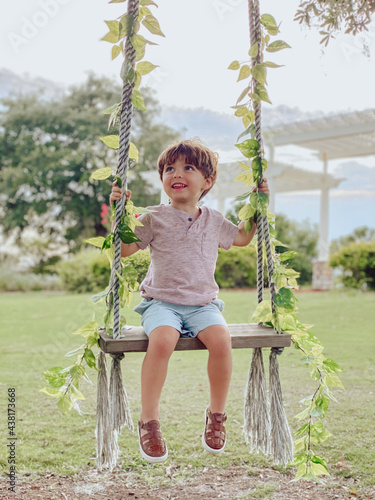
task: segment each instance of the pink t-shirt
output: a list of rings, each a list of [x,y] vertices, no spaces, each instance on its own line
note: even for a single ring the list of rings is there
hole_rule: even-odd
[[[141,296],[172,303],[186,305],[206,305],[216,299],[219,289],[214,277],[216,263],[219,247],[229,249],[239,231],[238,227],[228,220],[218,211],[202,206],[200,216],[194,221],[190,214],[170,206],[162,205],[147,207],[155,212],[142,215],[139,219],[143,225],[135,228],[135,234],[141,241],[136,243],[142,249],[150,246],[151,263],[147,274],[140,287]]]

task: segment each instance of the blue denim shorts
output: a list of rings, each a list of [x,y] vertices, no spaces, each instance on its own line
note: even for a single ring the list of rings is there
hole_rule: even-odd
[[[141,303],[133,309],[142,316],[141,323],[148,337],[155,328],[162,326],[170,326],[179,331],[182,337],[196,337],[199,332],[212,325],[221,325],[227,327],[227,324],[221,312],[224,308],[224,302],[218,299],[213,300],[210,304],[203,306],[191,306],[175,304],[152,299],[143,299]]]

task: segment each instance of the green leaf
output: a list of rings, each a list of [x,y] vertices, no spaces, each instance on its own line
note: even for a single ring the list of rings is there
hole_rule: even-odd
[[[73,399],[80,400],[85,400],[85,398],[83,394],[73,385],[71,385],[70,388],[70,395]]]
[[[246,106],[242,106],[235,110],[235,116],[240,117],[244,116],[248,111],[248,110]]]
[[[237,82],[247,78],[250,77],[251,73],[251,70],[249,66],[247,65],[243,65],[240,70],[239,75],[237,81]]]
[[[117,135],[109,135],[105,136],[102,136],[98,138],[105,144],[112,149],[118,149],[119,147],[119,136]]]
[[[102,300],[106,298],[109,292],[108,288],[107,290],[102,291],[90,297],[90,299],[93,303],[97,303],[102,301]]]
[[[255,192],[250,195],[250,202],[254,209],[264,215],[267,213],[267,208],[269,203],[269,199],[267,195],[265,193],[261,192]]]
[[[70,357],[72,356],[81,350],[85,345],[86,344],[82,344],[82,345],[72,350],[65,354],[65,357]],[[69,369],[70,371],[70,368]]]
[[[112,47],[111,56],[112,60],[116,59],[121,53],[122,52],[121,48],[117,45],[115,45]]]
[[[240,64],[239,61],[236,60],[234,61],[229,65],[227,69],[234,70],[238,70],[240,68]]]
[[[106,34],[106,35],[102,37],[101,41],[106,41],[110,43],[114,44],[118,43],[120,39],[120,35],[119,34],[115,34],[111,31]]]
[[[247,86],[241,93],[237,100],[237,104],[242,101],[249,91],[251,87],[249,86]]]
[[[84,242],[92,245],[99,248],[102,248],[105,238],[101,236],[92,238],[88,239],[85,239]]]
[[[76,365],[72,366],[69,373],[72,378],[72,383],[77,387],[78,387],[80,379],[85,375],[85,367],[80,364],[81,365]]]
[[[274,301],[276,306],[283,309],[288,312],[293,312],[295,309],[295,301],[297,300],[293,293],[290,289],[286,288],[282,288],[275,294],[274,299]]]
[[[118,226],[118,233],[120,238],[123,243],[128,244],[139,241],[141,241],[134,233],[127,224],[123,223]]]
[[[143,5],[147,6],[149,5],[153,5],[157,7],[159,6],[152,0],[140,0],[140,4]],[[123,0],[121,1],[125,1],[127,0]]]
[[[95,356],[92,350],[88,348],[85,348],[84,355],[84,359],[89,367],[92,368],[96,368],[96,361]]]
[[[249,219],[244,222],[244,228],[247,234],[249,234],[253,226],[253,222]]]
[[[325,370],[326,371],[330,373],[339,373],[343,372],[343,369],[333,360],[329,358],[328,358],[323,361],[323,367]]]
[[[270,301],[266,300],[262,300],[257,306],[252,316],[252,321],[253,321],[257,323],[261,322],[264,323],[271,321],[273,318],[272,310]]]
[[[344,387],[338,376],[333,373],[328,373],[325,378],[325,382],[327,386],[331,387],[335,387],[339,388],[344,389]]]
[[[127,1],[128,0],[110,0],[109,4],[110,2],[110,4],[113,3],[123,3]]]
[[[152,16],[147,16],[142,20],[142,24],[153,34],[158,35],[163,37],[165,36],[161,30],[160,27],[158,20],[153,16],[151,15]]]
[[[267,52],[276,52],[286,48],[291,48],[286,42],[279,40],[278,41],[272,42],[266,49]]]
[[[128,14],[126,14],[121,17],[120,24],[120,37],[122,38],[126,36],[129,37],[134,34],[135,30],[136,21],[134,17]]]
[[[134,143],[130,142],[129,149],[129,158],[135,160],[137,163],[139,160],[139,152],[137,148]]]
[[[260,21],[262,25],[266,28],[267,32],[271,35],[275,35],[279,33],[278,27],[275,20],[272,15],[268,14],[263,14],[261,17]]]
[[[64,394],[64,396],[58,401],[57,405],[61,412],[65,415],[69,414],[70,410],[73,408],[73,404],[68,394]]]
[[[245,157],[250,158],[251,158],[257,155],[259,151],[260,147],[259,142],[253,139],[249,139],[247,140],[246,140],[241,143],[235,145],[241,152]]]
[[[255,93],[260,99],[271,104],[273,104],[272,103],[269,98],[267,91],[264,86],[260,83],[256,83]]]
[[[83,337],[87,337],[92,334],[97,332],[99,328],[99,324],[95,321],[86,324],[81,327],[77,330],[73,332],[73,334],[82,335]]]
[[[140,62],[139,62],[136,67],[136,71],[142,76],[147,74],[149,73],[159,66],[155,65],[150,62],[144,61]]]
[[[259,46],[258,41],[251,46],[251,47],[248,53],[250,57],[255,58],[258,56],[259,48]]]
[[[41,389],[40,388],[40,392],[44,393],[55,398],[60,398],[62,394],[62,393],[60,390],[46,387]]]
[[[93,179],[98,180],[102,180],[106,179],[112,175],[112,171],[110,167],[106,167],[98,169],[91,174],[90,178]]]
[[[253,76],[255,80],[264,85],[266,82],[267,71],[265,66],[263,64],[259,63],[260,64],[256,64],[253,68]]]
[[[147,110],[144,104],[143,98],[139,91],[135,90],[133,90],[133,92],[131,96],[131,100],[134,106],[142,111],[147,111]]]
[[[113,243],[114,234],[112,233],[110,233],[105,239],[103,242],[102,247],[101,249],[104,250],[111,248],[111,247]]]
[[[278,256],[280,261],[283,262],[284,262],[291,259],[297,255],[297,252],[295,251],[289,251],[282,253]]]
[[[264,62],[263,61],[263,65],[266,67],[273,68],[279,68],[285,66],[283,65],[277,65],[276,63],[268,61]]]
[[[65,375],[60,373],[63,368],[63,367],[58,366],[49,369],[41,373],[49,385],[54,388],[59,388],[63,386],[65,382],[66,377]]]
[[[247,204],[241,208],[238,214],[238,219],[242,221],[245,220],[249,219],[253,217],[255,213],[255,210],[253,206],[249,204]]]

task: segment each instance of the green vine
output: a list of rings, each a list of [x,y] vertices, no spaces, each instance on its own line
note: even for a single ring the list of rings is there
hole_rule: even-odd
[[[40,390],[49,396],[56,398],[58,408],[66,415],[73,409],[80,411],[79,400],[85,400],[84,395],[79,390],[81,379],[89,380],[86,371],[87,367],[97,369],[97,356],[92,349],[99,347],[99,330],[103,329],[110,335],[113,330],[113,290],[109,287],[91,297],[91,301],[95,304],[106,301],[106,311],[100,325],[96,318],[96,311],[92,321],[82,326],[73,333],[85,337],[85,343],[65,355],[67,358],[77,354],[76,362],[67,367],[55,366],[42,373],[49,386]],[[149,73],[157,67],[150,62],[142,60],[145,54],[146,45],[156,45],[138,32],[142,26],[153,35],[164,36],[157,20],[153,15],[149,7],[158,5],[151,0],[140,0],[139,15],[137,19],[127,14],[123,14],[113,21],[104,21],[110,31],[101,39],[112,44],[112,59],[124,54],[125,38],[129,39],[136,53],[136,65],[135,70],[124,61],[121,70],[121,77],[125,83],[130,83],[133,87],[131,98],[133,106],[145,112],[144,101],[139,88],[143,76]],[[150,211],[144,208],[135,207],[131,200],[127,200],[120,224],[115,225],[107,237],[94,237],[84,241],[102,250],[105,254],[111,266],[114,258],[114,248],[113,243],[116,231],[124,244],[139,241],[134,233],[135,227],[142,225],[136,216]],[[121,257],[121,272],[116,272],[119,282],[120,307],[131,306],[133,292],[138,291],[137,272],[129,259]],[[91,175],[92,182],[106,180],[111,177],[121,188],[123,183],[113,168],[105,167],[96,170]],[[109,116],[108,129],[118,127],[123,102],[119,102],[102,112]],[[108,147],[115,150],[119,149],[119,134],[110,134],[99,138]],[[138,161],[138,148],[131,142],[128,153],[130,166]],[[115,207],[114,202],[111,207],[111,222],[115,221]],[[112,0],[108,3],[125,3],[126,0]],[[127,323],[125,318],[121,316],[120,327]]]
[[[274,216],[268,210],[269,197],[258,191],[250,191],[238,198],[243,201],[248,199],[248,203],[239,210],[238,219],[245,221],[246,230],[251,230],[251,220],[257,213],[268,214],[270,224],[271,246],[275,267],[271,280],[275,284],[276,292],[274,299],[275,313],[272,312],[271,298],[264,300],[258,304],[252,318],[253,322],[260,322],[274,327],[278,330],[291,334],[293,346],[302,353],[302,361],[310,370],[311,378],[319,384],[314,393],[300,402],[307,407],[295,417],[300,422],[307,420],[295,433],[295,458],[293,464],[298,466],[295,479],[302,479],[320,481],[319,475],[329,475],[325,458],[319,455],[313,450],[313,446],[324,442],[331,435],[324,427],[322,420],[328,410],[331,400],[336,401],[330,388],[335,387],[344,388],[337,374],[343,371],[335,361],[324,356],[322,343],[310,332],[311,325],[302,324],[298,319],[297,299],[293,291],[298,288],[297,280],[299,273],[287,266],[287,262],[296,254],[292,250],[279,254],[275,247],[286,246],[275,239]],[[255,113],[254,104],[263,101],[271,103],[266,89],[267,81],[267,69],[281,67],[274,63],[264,60],[264,52],[271,53],[291,47],[281,39],[271,42],[271,38],[280,32],[274,17],[265,13],[261,18],[261,39],[251,47],[248,54],[250,59],[243,62],[233,61],[227,69],[239,71],[237,82],[250,78],[249,82],[239,97],[234,107],[236,116],[241,118],[245,129],[237,140],[249,135],[251,137],[235,145],[247,160],[238,162],[242,171],[235,180],[244,182],[246,187],[258,185],[268,165],[264,158],[260,143],[255,138]]]

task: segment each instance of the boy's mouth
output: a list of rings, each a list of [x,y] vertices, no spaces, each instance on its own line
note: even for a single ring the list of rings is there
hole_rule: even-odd
[[[182,183],[176,183],[172,185],[172,188],[175,189],[181,189],[186,187],[188,186]]]

